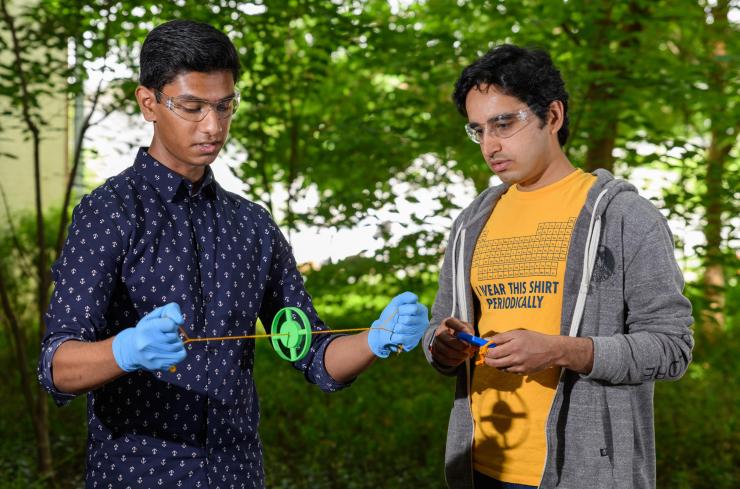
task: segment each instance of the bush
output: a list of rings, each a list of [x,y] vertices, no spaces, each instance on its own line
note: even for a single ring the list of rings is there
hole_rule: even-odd
[[[443,455],[447,421],[454,390],[453,380],[439,375],[427,365],[419,349],[378,362],[349,388],[329,395],[306,382],[301,374],[275,355],[267,341],[257,343],[255,375],[260,397],[262,417],[260,430],[264,445],[267,487],[277,489],[444,488]],[[731,323],[726,332],[711,342],[699,334],[693,362],[684,378],[677,383],[657,383],[655,397],[658,488],[731,489],[739,479],[737,408],[739,387],[737,377],[740,339]],[[0,406],[0,489],[47,487],[35,477],[35,446],[29,418],[22,412],[23,402],[14,376],[10,373],[0,385],[0,395],[4,401]],[[82,488],[86,431],[85,400],[83,395],[64,409],[51,408],[52,441],[60,489]],[[11,373],[8,346],[0,335],[0,363]]]
[[[260,393],[262,415],[261,434],[265,448],[267,487],[289,489],[425,488],[444,488],[443,463],[447,420],[454,390],[452,380],[439,375],[429,367],[418,348],[411,352],[379,361],[350,387],[336,393],[326,394],[305,382],[302,375],[286,363],[278,361],[268,347],[258,347],[255,375]]]

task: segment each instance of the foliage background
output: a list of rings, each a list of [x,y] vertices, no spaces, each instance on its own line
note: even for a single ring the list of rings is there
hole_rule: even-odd
[[[737,227],[740,105],[739,3],[725,0],[621,1],[469,1],[291,0],[260,2],[159,2],[43,0],[35,7],[2,0],[0,49],[11,61],[0,63],[0,129],[19,126],[33,143],[50,131],[41,102],[53,76],[68,80],[60,89],[78,109],[81,123],[71,152],[73,162],[95,158],[96,147],[85,131],[111,114],[136,113],[132,95],[138,48],[150,27],[173,17],[207,21],[229,33],[239,50],[245,72],[239,85],[244,102],[233,124],[229,151],[239,159],[234,173],[245,182],[246,195],[270,209],[288,233],[311,226],[345,229],[366,221],[376,223],[383,247],[338,261],[303,267],[308,287],[329,325],[369,324],[385,301],[402,290],[414,290],[430,305],[449,226],[460,205],[451,192],[464,187],[471,195],[489,185],[490,175],[475,147],[464,140],[461,120],[450,101],[451,87],[461,68],[494,44],[509,42],[546,48],[562,71],[571,95],[571,140],[565,148],[573,163],[586,169],[605,167],[624,177],[646,169],[657,171],[660,191],[655,203],[682,229],[701,233],[701,244],[689,246],[685,235],[677,234],[678,256],[689,281],[686,291],[695,306],[697,344],[694,361],[680,383],[660,383],[655,390],[659,488],[731,488],[738,482],[738,280]],[[277,359],[263,343],[257,353],[256,376],[262,404],[262,427],[269,487],[300,488],[443,487],[442,465],[446,423],[453,392],[451,381],[432,372],[418,351],[379,363],[348,390],[326,397]],[[41,304],[48,295],[48,264],[55,258],[71,208],[86,190],[84,178],[71,178],[68,202],[44,202],[29,214],[14,212],[12,202],[3,202],[4,226],[0,226],[0,298],[7,298],[0,314],[0,361],[5,373],[0,379],[0,487],[81,487],[85,444],[84,398],[63,409],[54,409],[35,384]],[[37,161],[18,161],[0,154],[1,164],[36,165]],[[420,194],[432,196],[433,205],[419,205]],[[315,195],[315,205],[297,205]],[[57,56],[71,49],[74,57]]]

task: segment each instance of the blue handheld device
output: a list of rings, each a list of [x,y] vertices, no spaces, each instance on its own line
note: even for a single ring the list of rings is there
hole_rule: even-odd
[[[454,336],[458,339],[466,342],[474,346],[481,347],[488,345],[488,341],[482,338],[462,332],[459,332]],[[495,347],[495,344],[490,344],[489,347]]]

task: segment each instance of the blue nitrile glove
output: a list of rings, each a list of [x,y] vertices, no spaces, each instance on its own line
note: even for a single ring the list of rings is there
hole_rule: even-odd
[[[400,344],[405,352],[414,348],[418,343],[429,325],[428,312],[426,307],[418,302],[417,296],[410,292],[404,292],[394,298],[382,312],[380,318],[372,323],[368,338],[369,347],[377,357],[386,358],[393,352],[397,351]]]
[[[135,327],[125,329],[115,337],[112,344],[113,354],[116,362],[123,371],[130,372],[141,369],[150,371],[165,370],[183,360],[186,356],[186,351],[178,333],[178,326],[185,323],[178,303],[170,303],[154,310],[142,318]]]

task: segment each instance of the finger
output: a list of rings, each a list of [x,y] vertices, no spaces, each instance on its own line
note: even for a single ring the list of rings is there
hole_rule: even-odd
[[[173,302],[156,308],[142,318],[142,320],[147,320],[163,318],[169,318],[179,324],[184,324],[184,319],[180,307],[177,303]]]
[[[150,348],[155,351],[165,353],[172,353],[184,350],[184,346],[181,341],[172,342],[168,341],[164,341],[166,342],[161,342],[151,346]]]
[[[401,338],[396,341],[395,337],[393,341],[394,345],[401,345],[405,351],[409,351],[415,348],[419,343],[421,338],[418,336],[414,337],[409,337]]]
[[[474,334],[475,332],[471,325],[467,323],[461,321],[456,318],[451,317],[444,320],[442,324],[453,331],[464,332],[471,334]]]
[[[390,336],[390,341],[395,342],[399,341],[403,338],[412,338],[417,337],[421,338],[425,331],[424,325],[417,325],[415,326],[408,326],[401,328],[397,328]]]
[[[179,325],[183,324],[184,320],[179,304],[172,302],[162,307],[160,313],[160,317],[169,318]]]
[[[399,306],[403,304],[412,304],[418,302],[418,297],[411,292],[407,291],[398,295],[391,300],[390,304],[395,306]]]
[[[503,358],[510,355],[514,353],[512,347],[510,343],[505,343],[503,344],[496,344],[496,347],[492,346],[487,349],[486,356],[488,358],[494,359]]]
[[[180,346],[182,347],[173,351],[157,351],[156,354],[161,358],[178,358],[183,357],[186,353],[185,347]]]
[[[503,370],[515,367],[518,365],[516,358],[512,355],[505,356],[507,357],[493,359],[488,357],[484,357],[485,364],[491,367]]]
[[[517,330],[514,330],[496,334],[487,339],[493,341],[497,345],[501,345],[511,341],[517,336],[516,333]]]
[[[158,365],[160,370],[166,370],[180,362],[184,360],[186,355],[183,350],[182,354],[176,354],[162,355],[157,357],[153,362]]]
[[[401,316],[423,316],[426,308],[422,304],[416,303],[411,304],[403,304],[397,307],[397,313]]]
[[[390,341],[394,343],[405,343],[418,342],[423,335],[423,330],[419,330],[413,331],[414,330],[401,333],[395,333],[391,335]]]
[[[416,324],[429,324],[427,318],[419,316],[407,316],[399,316],[398,319],[397,324],[401,325],[405,325],[412,326]]]
[[[147,329],[152,329],[161,333],[169,333],[179,338],[178,333],[179,329],[177,324],[172,319],[168,318],[153,318],[144,323]]]
[[[512,365],[512,366],[495,368],[500,371],[503,372],[511,374],[522,375],[526,373],[523,367],[521,366]]]
[[[470,357],[469,355],[462,354],[459,352],[454,352],[451,354],[449,354],[441,348],[437,348],[436,344],[432,352],[432,357],[439,363],[443,365],[456,366],[462,363]]]
[[[178,336],[172,333],[164,333],[166,334],[161,334],[161,336],[157,338],[157,344],[180,345],[184,346],[182,339]]]
[[[458,339],[456,337],[445,331],[437,336],[435,343],[443,344],[448,347],[455,350],[462,351],[472,350],[472,346],[468,343]]]
[[[448,342],[440,341],[438,337],[433,346],[433,352],[438,352],[443,355],[452,358],[458,358],[460,357],[465,358],[470,356],[473,350],[470,346],[465,343],[456,340]]]
[[[149,319],[160,318],[162,312],[166,306],[160,306],[143,316],[142,320]]]

